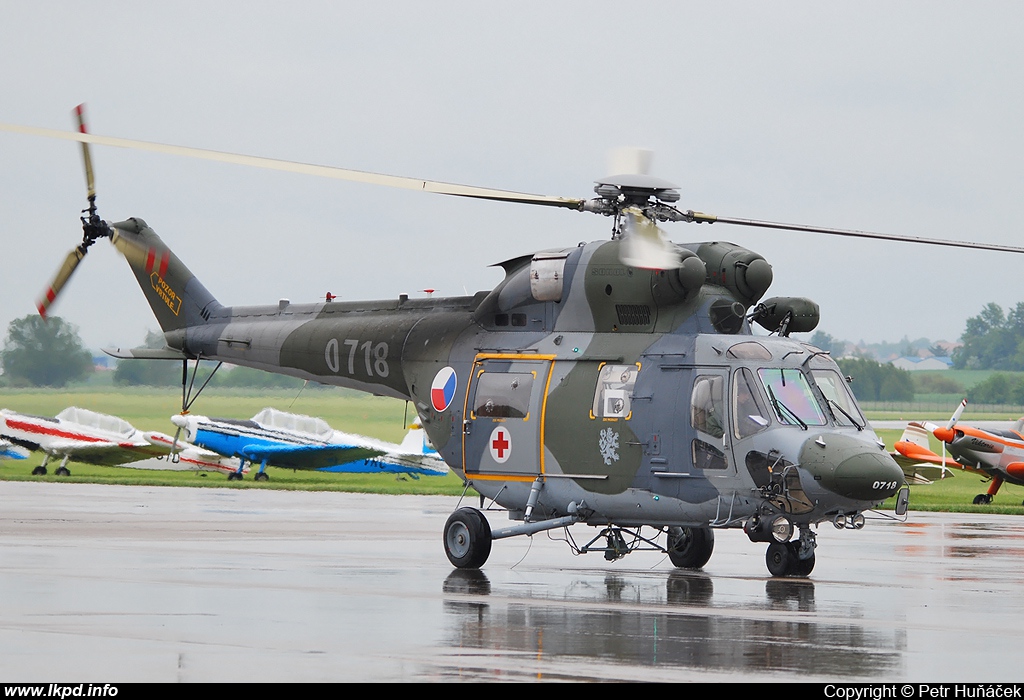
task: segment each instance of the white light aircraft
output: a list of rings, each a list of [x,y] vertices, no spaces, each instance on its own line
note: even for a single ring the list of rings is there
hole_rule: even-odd
[[[48,462],[56,457],[62,461],[54,473],[59,476],[70,476],[69,461],[106,466],[124,466],[144,469],[214,471],[225,473],[238,472],[240,461],[185,445],[180,451],[175,449],[171,436],[156,432],[142,432],[121,418],[77,407],[68,407],[53,417],[24,414],[7,409],[0,409],[0,437],[22,450],[40,451],[44,453],[43,463],[32,471],[34,475],[46,475]]]

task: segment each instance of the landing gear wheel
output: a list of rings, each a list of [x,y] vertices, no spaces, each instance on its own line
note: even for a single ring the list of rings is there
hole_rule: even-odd
[[[37,466],[32,470],[32,475],[36,476],[41,475],[47,475],[47,468],[44,466]]]
[[[228,474],[227,478],[229,481],[236,480],[242,480],[243,476],[240,472],[232,472]]]
[[[483,565],[490,554],[492,541],[490,526],[484,515],[474,508],[465,507],[458,510],[450,516],[444,527],[443,538],[446,555],[454,566],[461,569],[477,569]]]
[[[714,541],[713,531],[709,528],[688,528],[672,527],[668,529],[666,549],[670,560],[675,567],[689,569],[700,569],[707,563],[713,553]]]
[[[799,549],[800,547],[798,539],[787,543],[791,546],[792,563],[790,573],[791,576],[800,577],[807,577],[813,569],[815,564],[815,555],[813,551],[809,557],[805,559],[799,559]]]
[[[975,505],[984,504],[990,504],[992,501],[992,496],[988,494],[979,494],[974,498],[973,502]]]
[[[254,477],[254,481],[269,481],[269,475],[264,472],[258,472]]]
[[[794,554],[788,543],[773,542],[767,547],[766,558],[766,564],[768,569],[772,576],[779,577],[787,576],[790,570],[792,561]]]
[[[65,477],[70,476],[71,474],[70,470],[65,467],[61,466],[55,470],[55,475]]]
[[[773,577],[807,577],[814,568],[815,556],[812,550],[811,556],[805,559],[799,559],[799,553],[800,543],[798,539],[783,543],[774,542],[769,545],[766,554],[766,565]]]

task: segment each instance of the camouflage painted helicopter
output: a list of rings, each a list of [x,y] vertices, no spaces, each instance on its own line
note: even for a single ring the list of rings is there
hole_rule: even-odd
[[[908,498],[902,471],[870,428],[837,366],[827,353],[789,336],[816,328],[819,306],[805,297],[761,299],[772,281],[771,266],[761,255],[727,242],[675,245],[664,238],[657,222],[721,223],[1017,252],[1024,249],[717,217],[674,207],[680,196],[673,184],[636,171],[600,179],[591,200],[525,194],[90,135],[0,124],[6,130],[81,142],[90,193],[82,243],[70,253],[38,306],[43,315],[95,240],[106,237],[125,256],[166,336],[166,350],[121,351],[117,356],[223,361],[408,400],[443,459],[485,500],[507,511],[513,524],[492,529],[480,509],[462,506],[449,517],[442,536],[446,554],[456,568],[479,568],[489,556],[492,540],[583,524],[601,529],[586,545],[567,538],[575,552],[602,552],[609,561],[639,549],[664,551],[676,567],[701,568],[712,555],[715,529],[742,528],[751,541],[767,543],[766,564],[774,576],[807,576],[815,565],[816,525],[828,521],[841,530],[863,528],[866,512],[897,494],[896,515],[905,516]],[[223,306],[141,218],[109,224],[97,215],[89,143],[149,150],[459,196],[572,209],[613,217],[613,239],[524,255],[501,263],[506,276],[495,289],[463,297],[299,304]],[[771,335],[751,334],[755,322]]]

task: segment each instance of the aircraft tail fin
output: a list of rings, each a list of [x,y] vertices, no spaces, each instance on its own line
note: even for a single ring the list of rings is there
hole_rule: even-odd
[[[932,452],[928,438],[930,433],[923,424],[915,422],[909,422],[898,442],[909,443],[929,452]]]
[[[402,451],[412,454],[437,454],[436,450],[430,443],[423,428],[417,424],[413,424],[400,445]]]
[[[211,313],[222,306],[147,224],[141,219],[133,218],[113,225],[114,233],[111,241],[125,257],[137,279],[162,329],[166,333],[206,323]]]

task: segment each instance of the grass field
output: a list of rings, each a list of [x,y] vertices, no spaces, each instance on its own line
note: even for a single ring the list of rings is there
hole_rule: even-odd
[[[140,485],[347,491],[398,494],[427,494],[460,495],[463,491],[462,481],[455,476],[414,478],[390,475],[354,475],[269,469],[270,481],[257,483],[250,479],[228,482],[224,475],[91,466],[71,463],[72,477],[31,476],[31,469],[42,461],[42,455],[36,452],[27,460],[0,460],[0,480],[38,480]],[[322,417],[336,429],[399,443],[405,434],[406,406],[402,401],[333,388],[320,388],[298,391],[206,390],[192,412],[224,417],[249,418],[266,406]],[[139,388],[94,387],[80,390],[40,390],[0,389],[0,407],[37,415],[51,416],[72,405],[122,417],[141,430],[158,430],[173,434],[174,428],[168,419],[180,410],[180,391]],[[911,489],[911,509],[988,513],[1024,514],[1024,487],[1005,484],[991,505],[972,505],[973,496],[986,491],[988,486],[978,475],[957,471],[953,478]],[[879,430],[879,436],[891,449],[901,430]],[[912,416],[940,420],[949,416]],[[939,451],[938,443],[933,441],[933,450]],[[981,414],[992,421],[996,416]]]

